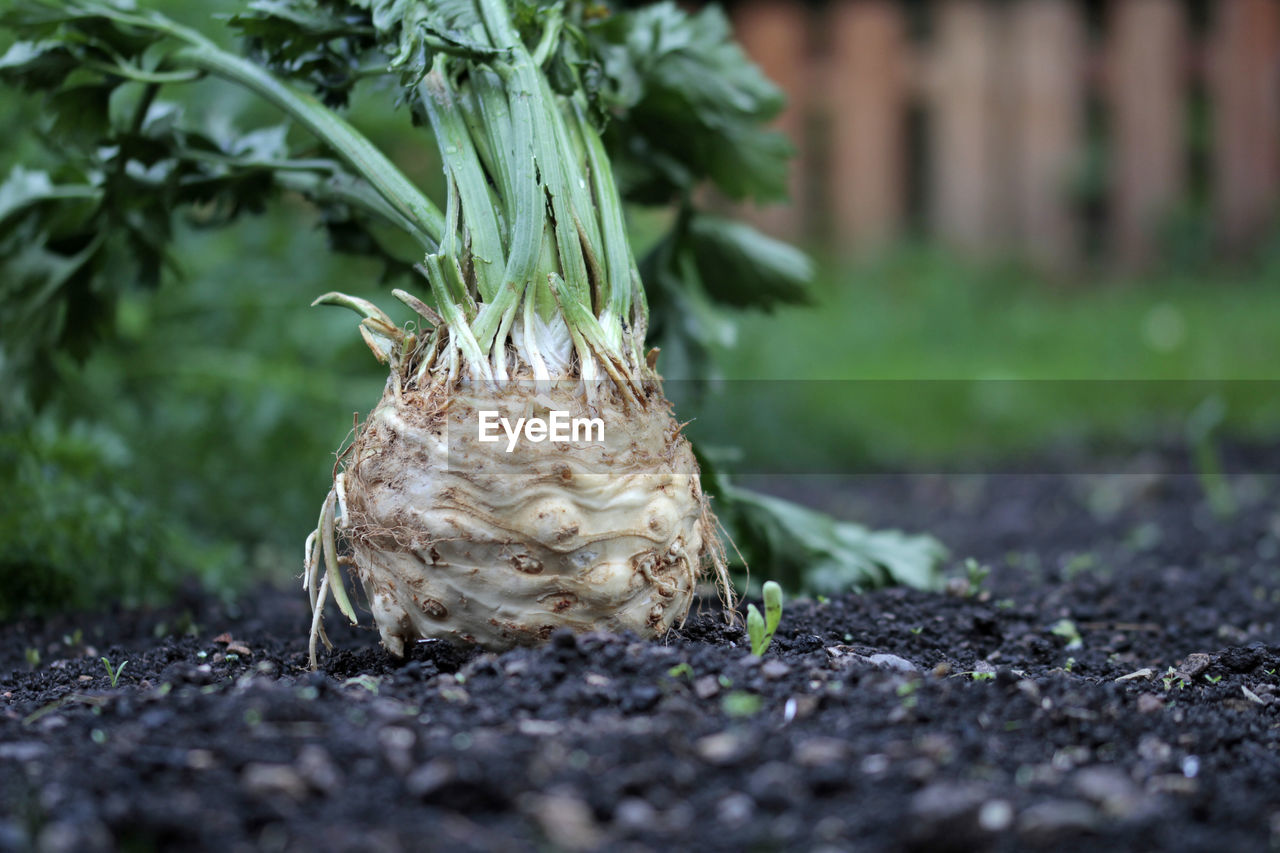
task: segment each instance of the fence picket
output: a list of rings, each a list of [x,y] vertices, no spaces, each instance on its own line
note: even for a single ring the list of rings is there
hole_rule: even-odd
[[[1027,0],[1012,8],[1007,74],[1004,81],[1008,89],[1006,121],[1011,131],[1013,179],[1011,228],[1016,229],[1021,249],[1030,259],[1045,267],[1067,267],[1076,259],[1079,229],[1071,205],[1071,181],[1085,134],[1085,60],[1087,48],[1082,8],[1072,0]]]
[[[905,150],[907,46],[903,8],[893,0],[843,0],[831,8],[829,22],[832,39],[832,65],[829,77],[831,200],[835,235],[840,249],[881,247],[901,235],[907,196]]]
[[[1000,43],[997,11],[983,0],[942,0],[937,10],[936,43],[929,70],[926,97],[930,107],[930,140],[931,218],[935,233],[943,242],[961,250],[975,252],[990,250],[1002,232],[1004,195],[1001,191],[997,79],[996,57]]]
[[[1118,262],[1130,268],[1150,263],[1157,245],[1156,238],[1162,219],[1170,214],[1184,192],[1186,165],[1186,123],[1185,26],[1183,4],[1177,0],[1113,0],[1110,11],[1111,36],[1108,46],[1106,74],[1112,133],[1113,168],[1111,186],[1114,248]]]
[[[1276,215],[1280,186],[1280,0],[1217,0],[1211,81],[1214,98],[1215,208],[1221,244],[1230,252],[1238,253],[1262,237]]]
[[[751,0],[735,9],[734,22],[737,35],[747,53],[787,95],[788,106],[777,122],[777,128],[787,135],[796,149],[797,155],[792,164],[789,182],[790,202],[749,210],[746,215],[758,227],[774,236],[796,239],[803,233],[810,199],[807,190],[808,149],[807,126],[811,87],[808,72],[811,53],[808,38],[809,12],[801,0]]]

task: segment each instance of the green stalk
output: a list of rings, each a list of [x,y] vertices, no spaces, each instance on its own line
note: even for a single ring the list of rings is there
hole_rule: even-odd
[[[438,146],[446,167],[456,184],[462,217],[469,231],[479,294],[486,303],[495,297],[501,285],[503,245],[486,174],[463,116],[464,104],[452,92],[445,76],[443,59],[438,59],[435,67],[421,84],[421,98],[436,136]]]
[[[283,110],[327,145],[369,183],[394,210],[410,224],[419,240],[424,237],[438,244],[443,234],[444,218],[438,209],[381,151],[343,119],[311,96],[293,91],[252,63],[221,50],[192,31],[181,32],[182,28],[175,28],[174,34],[188,41],[201,40],[176,52],[173,57],[176,61],[207,72],[244,86]]]

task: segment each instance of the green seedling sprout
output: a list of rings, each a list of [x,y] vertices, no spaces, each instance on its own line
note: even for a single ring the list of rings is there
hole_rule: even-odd
[[[968,593],[969,597],[976,596],[981,590],[982,586],[990,574],[991,570],[989,566],[984,565],[972,558],[968,558],[965,563],[966,578],[969,584]]]
[[[688,662],[682,662],[668,669],[667,675],[672,678],[676,678],[685,677],[691,680],[694,676],[694,670]]]
[[[721,703],[722,709],[727,716],[736,718],[753,716],[761,710],[762,700],[758,695],[743,691],[734,691],[723,698]]]
[[[782,589],[775,581],[767,581],[763,587],[763,596],[765,611],[763,616],[753,604],[748,606],[747,626],[753,656],[762,657],[770,645],[782,615]]]
[[[108,658],[102,657],[101,659],[107,673],[112,688],[116,688],[121,674],[128,663],[128,660],[122,661],[118,667],[113,668]]]
[[[1067,640],[1067,644],[1066,649],[1071,651],[1083,648],[1083,638],[1074,622],[1072,620],[1064,618],[1055,623],[1050,630],[1053,635]]]

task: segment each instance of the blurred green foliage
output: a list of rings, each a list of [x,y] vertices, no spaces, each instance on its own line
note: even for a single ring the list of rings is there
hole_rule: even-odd
[[[1225,406],[1221,430],[1241,437],[1268,438],[1280,433],[1280,401],[1273,383],[1280,378],[1280,350],[1276,346],[1276,318],[1280,317],[1280,263],[1265,257],[1249,268],[1188,273],[1167,272],[1143,278],[1051,279],[1015,264],[965,262],[937,248],[913,245],[874,261],[852,265],[826,264],[816,290],[816,310],[783,309],[771,318],[747,317],[741,325],[740,345],[722,360],[729,380],[776,380],[778,406],[739,412],[730,392],[687,414],[699,418],[694,427],[724,434],[738,426],[734,442],[755,459],[778,455],[778,441],[799,423],[807,444],[795,443],[791,472],[833,462],[852,466],[943,465],[957,458],[976,461],[1038,451],[1051,444],[1159,441],[1183,442],[1187,420],[1208,394],[1220,396]],[[786,380],[857,380],[852,383]]]

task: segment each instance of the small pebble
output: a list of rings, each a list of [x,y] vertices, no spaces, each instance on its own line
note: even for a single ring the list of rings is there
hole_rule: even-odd
[[[1100,807],[1105,813],[1113,817],[1125,818],[1137,811],[1142,802],[1142,793],[1127,774],[1118,768],[1106,766],[1093,766],[1080,769],[1072,776],[1072,784],[1078,794]]]
[[[1150,714],[1155,713],[1163,709],[1165,705],[1163,698],[1155,694],[1145,693],[1139,696],[1137,702],[1137,707],[1140,714]]]
[[[696,751],[703,759],[713,764],[723,765],[731,763],[741,756],[745,749],[745,743],[736,735],[729,732],[723,732],[701,738],[695,744]]]
[[[779,660],[771,659],[763,664],[761,668],[761,672],[766,679],[773,680],[778,680],[786,676],[790,671],[790,667],[785,663]]]
[[[717,805],[716,816],[719,821],[731,826],[738,826],[744,824],[750,820],[755,810],[755,803],[748,794],[736,793],[723,798]]]
[[[296,770],[285,764],[249,763],[241,773],[242,782],[247,790],[254,795],[265,797],[284,796],[301,802],[307,795],[308,791],[306,783]]]
[[[1007,800],[997,799],[984,802],[979,811],[978,821],[981,828],[988,832],[1002,832],[1012,825],[1014,814],[1013,806]]]
[[[406,779],[405,785],[409,792],[418,797],[428,797],[447,785],[454,777],[454,769],[451,763],[443,759],[434,759],[413,771]]]
[[[1036,804],[1023,811],[1018,820],[1018,831],[1026,839],[1041,843],[1068,836],[1084,834],[1093,830],[1098,826],[1100,817],[1096,809],[1086,803],[1074,800],[1052,800]]]
[[[720,687],[718,680],[715,676],[708,675],[698,678],[694,683],[694,693],[701,699],[708,699],[713,697],[719,693]]]
[[[814,767],[830,764],[844,763],[849,757],[850,747],[847,742],[836,738],[826,737],[812,737],[797,744],[793,749],[792,757],[795,763],[804,767]]]
[[[621,801],[615,809],[613,819],[620,828],[632,830],[642,830],[651,828],[657,818],[657,811],[647,802],[641,798],[631,797]]]
[[[868,656],[867,661],[873,665],[885,669],[903,672],[914,672],[918,671],[916,665],[910,661],[896,655],[884,653],[880,653]]]

